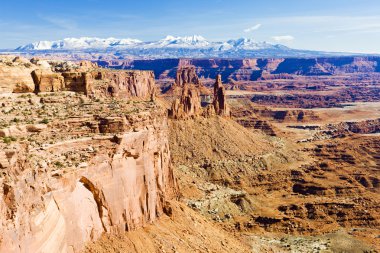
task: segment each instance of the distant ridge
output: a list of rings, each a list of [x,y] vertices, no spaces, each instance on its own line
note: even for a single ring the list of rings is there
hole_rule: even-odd
[[[134,57],[147,58],[182,58],[186,57],[193,58],[208,58],[212,57],[227,58],[262,57],[309,57],[326,56],[355,55],[347,53],[334,53],[315,51],[293,49],[283,45],[266,42],[258,42],[252,39],[246,38],[233,39],[219,42],[210,41],[201,36],[197,35],[181,37],[169,36],[157,41],[150,41],[146,42],[136,39],[127,38],[126,39],[86,37],[76,38],[66,38],[62,40],[52,41],[40,41],[21,46],[15,49],[16,52],[33,52],[38,54],[46,51],[53,52],[71,52],[100,53],[114,54],[122,58]]]

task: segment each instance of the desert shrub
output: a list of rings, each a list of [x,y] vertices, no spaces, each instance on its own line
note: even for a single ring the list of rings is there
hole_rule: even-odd
[[[7,136],[9,137],[3,137],[2,139],[4,143],[9,144],[12,142],[17,140],[18,139],[12,136]]]
[[[42,124],[48,124],[49,122],[50,121],[46,118],[45,118],[39,122]]]

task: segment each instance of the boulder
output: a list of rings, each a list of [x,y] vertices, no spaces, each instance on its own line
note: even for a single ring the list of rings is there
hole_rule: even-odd
[[[31,125],[27,125],[26,128],[28,132],[37,133],[41,132],[48,127],[47,126],[46,124],[33,124]]]
[[[26,135],[27,133],[27,131],[26,126],[22,125],[14,125],[6,128],[0,129],[0,137],[22,137]]]

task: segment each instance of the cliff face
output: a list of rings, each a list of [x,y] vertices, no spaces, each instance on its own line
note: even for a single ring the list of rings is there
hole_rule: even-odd
[[[92,91],[93,79],[92,75],[90,73],[84,72],[63,72],[62,75],[64,79],[65,89],[66,90],[77,92],[81,92],[87,95]]]
[[[61,91],[65,90],[64,79],[62,75],[58,73],[54,73],[50,71],[45,71],[38,69],[39,70],[34,70],[31,74],[32,77],[34,82],[34,90],[36,93],[43,92],[54,92]]]
[[[166,201],[176,195],[176,187],[170,161],[170,154],[168,142],[168,130],[166,112],[152,102],[126,103],[122,100],[103,98],[99,101],[73,92],[67,92],[45,97],[34,94],[27,96],[12,94],[12,103],[5,97],[0,97],[5,112],[13,108],[12,113],[0,115],[7,128],[1,129],[0,134],[6,141],[0,142],[0,252],[80,252],[88,242],[96,240],[103,233],[113,233],[132,230],[154,221],[163,214]],[[71,79],[81,80],[82,75],[70,74]],[[135,86],[143,82],[133,75]],[[141,95],[137,87],[134,94]],[[17,115],[18,119],[17,123],[12,120]]]
[[[103,70],[92,72],[94,77],[97,81],[97,85],[96,89],[100,90],[103,94],[114,97],[135,97],[149,99],[155,95],[155,82],[154,73],[151,71],[121,71]]]

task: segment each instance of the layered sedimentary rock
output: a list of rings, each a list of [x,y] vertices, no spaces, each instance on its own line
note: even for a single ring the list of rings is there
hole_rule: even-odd
[[[375,119],[371,120],[358,121],[348,122],[342,122],[335,124],[328,124],[324,126],[319,128],[320,131],[315,134],[311,140],[323,139],[327,139],[344,138],[353,134],[375,134],[380,133],[380,119]]]
[[[277,136],[276,130],[273,125],[271,125],[268,121],[262,120],[255,118],[248,118],[244,119],[238,119],[236,120],[238,123],[246,128],[251,128],[261,130],[268,135],[273,136]]]
[[[360,89],[356,88],[340,90],[331,94],[315,94],[311,93],[291,94],[254,94],[251,99],[251,101],[256,103],[265,105],[285,107],[290,108],[303,108],[307,109],[314,108],[319,108],[342,107],[341,103],[356,102],[365,102],[380,101],[380,88],[376,87],[360,87]]]
[[[231,116],[230,108],[229,107],[226,100],[226,92],[224,87],[222,83],[221,75],[217,75],[216,81],[214,85],[214,99],[213,104],[216,114],[220,116],[229,117]]]
[[[87,95],[92,92],[93,78],[91,74],[86,72],[65,72],[61,74],[64,78],[65,90],[77,92],[82,92],[86,95]]]
[[[67,72],[59,73],[48,71],[43,71],[39,69],[32,72],[32,76],[35,84],[35,93],[44,92],[49,92],[68,91],[81,92],[87,95],[91,92],[92,88],[93,78],[90,73],[82,72]]]
[[[107,96],[130,99],[135,98],[147,100],[154,99],[156,91],[154,75],[152,71],[128,71],[106,70],[98,67],[96,63],[84,61],[78,63],[63,61],[44,61],[34,58],[30,60],[23,58],[11,56],[7,57],[3,56],[0,59],[0,92],[19,93],[36,92],[48,92],[69,91],[78,92],[88,95],[102,97]]]
[[[7,57],[3,56],[0,60],[0,92],[15,93],[29,92],[33,92],[35,88],[34,82],[30,74],[34,69],[30,63],[23,61],[20,62],[19,58],[11,57]]]
[[[369,120],[357,122],[346,122],[341,124],[345,127],[344,128],[351,132],[356,133],[368,134],[375,133],[380,133],[380,119],[376,119],[372,120]]]
[[[93,72],[93,75],[97,81],[97,89],[102,91],[101,93],[114,97],[127,98],[136,97],[144,99],[149,99],[155,96],[155,82],[154,73],[151,71],[121,71],[102,70]]]
[[[371,73],[380,72],[380,57],[322,57],[320,58],[297,58],[267,59],[167,59],[145,60],[126,60],[98,61],[100,66],[122,69],[150,69],[154,71],[157,78],[176,78],[176,69],[179,68],[191,66],[195,67],[198,75],[207,78],[212,78],[218,73],[222,73],[222,81],[232,80],[239,81],[254,81],[262,78],[266,79],[270,79],[272,75],[286,74],[314,76],[315,75],[333,75],[345,73]]]
[[[192,118],[200,115],[202,111],[201,104],[199,89],[193,85],[185,83],[182,89],[182,94],[180,98],[175,99],[170,110],[169,111],[169,117],[175,119],[181,119]]]
[[[105,100],[100,103],[89,100],[87,106],[83,106],[82,101],[89,98],[82,96],[56,93],[51,102],[45,104],[38,114],[32,109],[33,118],[44,117],[50,122],[43,128],[29,128],[22,134],[26,141],[20,142],[10,138],[10,143],[0,142],[0,252],[80,252],[88,242],[95,240],[103,233],[113,233],[135,229],[155,220],[163,213],[166,200],[174,196],[176,189],[170,162],[167,119],[164,111],[152,103],[142,102],[136,105],[124,103],[115,104],[114,100]],[[18,106],[14,113],[26,111],[31,106],[27,97],[19,96],[13,99]],[[12,116],[3,114],[2,119],[13,125]],[[17,125],[21,126],[28,122],[28,118],[18,120]],[[49,117],[52,111],[59,112],[59,118]],[[42,108],[39,103],[31,107]]]
[[[192,84],[200,86],[201,84],[201,83],[196,72],[194,67],[182,67],[178,69],[176,74],[175,83],[176,86],[182,87],[186,84]]]
[[[54,92],[61,91],[65,90],[64,80],[63,76],[59,73],[54,73],[50,71],[46,71],[38,69],[39,70],[34,70],[31,74],[32,77],[35,85],[35,90],[33,90],[37,93],[42,92]]]
[[[217,75],[215,84],[214,85],[214,94],[212,103],[202,108],[201,97],[201,91],[206,88],[204,86],[180,81],[177,82],[183,84],[182,88],[175,85],[173,87],[178,90],[182,91],[180,98],[175,99],[169,112],[169,117],[176,119],[180,119],[193,118],[201,115],[207,117],[214,115],[225,117],[230,117],[231,115],[230,109],[227,103],[226,92],[221,80],[221,75]],[[181,70],[179,73],[183,73]],[[179,74],[179,78],[181,78]]]

